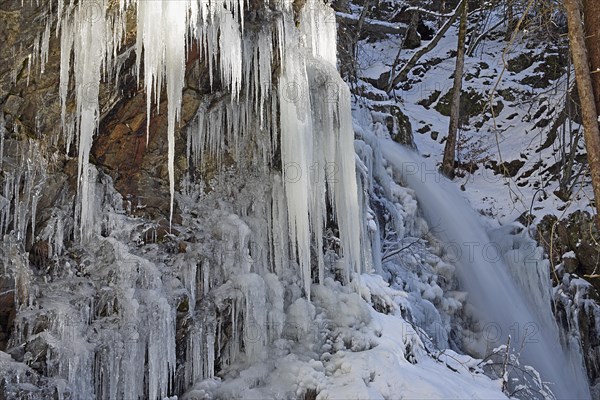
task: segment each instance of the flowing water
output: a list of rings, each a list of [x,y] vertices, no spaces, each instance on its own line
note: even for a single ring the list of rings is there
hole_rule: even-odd
[[[590,396],[579,346],[575,343],[565,346],[560,344],[558,328],[553,316],[551,306],[551,289],[548,263],[544,261],[534,241],[525,235],[514,235],[507,229],[501,229],[491,234],[487,232],[477,215],[460,194],[452,183],[426,167],[425,160],[399,144],[386,142],[381,147],[385,158],[400,172],[405,183],[414,190],[421,207],[431,225],[435,225],[457,262],[459,278],[463,287],[468,291],[472,302],[480,312],[487,337],[496,347],[506,343],[510,334],[512,342],[511,346],[521,351],[520,362],[534,367],[559,399],[574,398],[589,400]]]

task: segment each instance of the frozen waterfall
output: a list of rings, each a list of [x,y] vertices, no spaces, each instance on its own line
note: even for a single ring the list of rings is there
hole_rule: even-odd
[[[310,242],[322,249],[323,222],[326,217],[326,202],[331,202],[340,227],[343,253],[349,268],[346,276],[361,272],[356,178],[354,172],[353,138],[349,90],[336,71],[336,30],[331,8],[319,0],[309,0],[296,19],[290,0],[273,3],[277,13],[271,26],[248,33],[244,28],[244,14],[248,5],[242,0],[208,1],[121,1],[116,8],[104,2],[85,0],[59,4],[57,29],[61,32],[61,75],[60,91],[63,108],[63,130],[67,132],[65,105],[71,69],[75,80],[77,106],[75,123],[79,146],[79,223],[81,240],[87,240],[94,230],[92,185],[90,181],[89,154],[99,119],[98,100],[100,83],[118,79],[120,66],[117,55],[126,33],[126,17],[129,9],[136,9],[137,34],[135,47],[138,81],[143,78],[146,95],[148,130],[154,103],[158,107],[162,90],[165,85],[168,103],[168,170],[170,193],[170,220],[173,215],[175,188],[175,130],[180,117],[187,53],[192,46],[200,47],[204,63],[208,63],[211,85],[218,81],[230,94],[230,104],[209,113],[201,107],[197,116],[197,131],[189,137],[194,155],[199,160],[204,153],[219,156],[228,151],[239,156],[244,135],[258,143],[254,158],[265,166],[269,165],[279,139],[290,241],[302,273],[306,294],[310,291]],[[323,255],[318,251],[319,277],[323,276]],[[280,72],[272,83],[272,71],[276,66]],[[219,71],[218,78],[213,75],[213,67]],[[69,64],[73,52],[74,66]]]

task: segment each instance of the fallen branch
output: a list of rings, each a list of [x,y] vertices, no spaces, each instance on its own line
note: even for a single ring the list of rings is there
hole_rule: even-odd
[[[408,12],[416,11],[420,13],[425,14],[431,15],[437,17],[445,18],[446,17],[453,17],[455,13],[456,12],[448,13],[441,13],[423,8],[419,7],[409,7],[401,11],[405,13]]]
[[[393,250],[388,253],[384,254],[382,258],[382,262],[384,262],[392,258],[403,251],[408,249],[415,244],[422,240],[424,238],[420,237],[422,238],[418,238],[404,247],[394,250]]]
[[[407,26],[388,23],[367,18],[358,19],[354,16],[350,14],[340,12],[336,12],[336,20],[340,25],[353,26],[360,26],[361,30],[366,32],[384,34],[405,34],[407,30]]]

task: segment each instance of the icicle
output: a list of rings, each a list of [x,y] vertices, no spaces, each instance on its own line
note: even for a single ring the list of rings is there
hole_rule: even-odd
[[[159,298],[153,306],[153,312],[152,318],[156,323],[150,329],[148,341],[148,391],[150,399],[165,398],[169,387],[169,383],[174,371],[176,363],[175,348],[175,320],[172,309],[165,298]]]
[[[360,241],[359,210],[357,196],[358,189],[356,181],[354,145],[354,132],[352,126],[352,120],[350,102],[350,93],[348,88],[337,73],[335,77],[337,84],[338,91],[336,116],[339,124],[336,131],[336,157],[334,166],[335,182],[335,194],[336,214],[342,241],[344,254],[350,267],[358,274],[362,273],[361,258],[360,252],[361,248]]]
[[[0,109],[0,168],[2,167],[4,152],[4,146],[5,132],[6,132],[4,116],[3,112]],[[0,225],[0,231],[1,229],[1,223]]]
[[[48,18],[46,24],[44,32],[41,39],[40,54],[40,70],[42,74],[45,72],[45,65],[48,60],[48,56],[50,36],[51,18]]]
[[[267,274],[264,279],[267,289],[267,301],[269,305],[269,309],[267,317],[268,319],[268,332],[269,344],[280,338],[285,324],[284,301],[284,290],[277,276],[273,274]]]
[[[99,107],[98,103],[101,66],[105,48],[105,11],[106,7],[104,1],[99,3],[87,0],[80,3],[74,14],[73,23],[78,34],[74,36],[74,47],[76,98],[76,105],[79,134],[79,144],[78,167],[79,195],[81,199],[80,224],[80,235],[83,240],[89,239],[92,227],[91,215],[93,196],[90,185],[90,175],[94,175],[89,166],[89,155],[92,144],[92,139],[96,131],[99,117]],[[93,17],[88,16],[91,9],[101,14]]]
[[[215,354],[214,350],[215,346],[215,333],[216,327],[214,323],[208,325],[206,333],[206,362],[204,378],[213,378],[215,374],[214,368],[215,362]]]
[[[178,120],[181,107],[182,97],[185,75],[185,38],[186,26],[187,4],[181,1],[171,3],[165,2],[164,5],[168,4],[166,18],[167,23],[165,27],[168,31],[167,37],[168,39],[165,43],[166,72],[168,107],[168,163],[170,198],[170,216],[169,220],[171,225],[173,213],[175,186],[174,166],[175,160],[175,124]],[[160,93],[160,85],[158,90]]]
[[[38,35],[34,40],[32,51],[29,55],[28,66],[28,74],[27,87],[29,84],[29,74],[31,70],[31,66],[35,64],[37,61],[41,51],[41,49],[40,51],[42,35]]]
[[[302,10],[301,15],[300,27],[310,42],[308,44],[312,52],[313,56],[329,63],[335,67],[337,62],[337,40],[335,12],[330,6],[325,4],[322,0],[308,0]]]
[[[149,127],[151,115],[152,93],[159,109],[163,75],[166,82],[168,103],[168,160],[170,203],[170,221],[172,221],[175,184],[174,167],[175,153],[175,125],[179,118],[185,74],[185,64],[186,52],[185,47],[188,22],[187,18],[190,5],[189,1],[165,2],[151,2],[139,1],[138,8],[137,64],[138,77],[139,77],[142,49],[144,56],[144,68],[147,102],[147,142],[149,138]]]
[[[238,23],[229,12],[222,12],[220,19],[220,36],[219,40],[220,50],[219,49],[221,78],[224,83],[229,86],[232,93],[232,100],[239,100],[242,76],[242,46],[240,29]]]
[[[282,61],[282,72],[279,83],[279,91],[281,146],[281,155],[284,173],[284,185],[288,211],[289,234],[292,244],[296,249],[306,296],[310,298],[310,244],[309,203],[311,195],[310,181],[308,175],[312,160],[312,128],[310,114],[310,102],[307,96],[308,90],[308,82],[304,63],[298,48],[288,48]],[[293,25],[292,21],[285,21],[286,35],[292,35],[291,30]]]
[[[27,66],[27,75],[26,86],[29,86],[30,77],[31,69],[31,65],[33,61],[32,53],[28,55]],[[35,44],[34,46],[34,52],[35,50]]]
[[[235,287],[241,291],[242,297],[242,304],[241,308],[243,321],[243,329],[242,336],[246,355],[248,362],[256,362],[261,361],[265,356],[265,347],[267,343],[267,336],[261,333],[267,326],[266,293],[264,280],[258,274],[242,274],[231,278]]]
[[[9,261],[12,266],[14,279],[16,310],[20,309],[22,306],[27,307],[33,302],[32,293],[30,293],[31,281],[33,273],[29,267],[29,263],[26,256],[18,250],[17,245],[12,238],[8,238],[5,236],[4,240],[7,244],[10,256]]]
[[[69,82],[69,69],[71,53],[74,38],[73,23],[68,22],[62,25],[61,34],[60,74],[59,93],[61,103],[61,120],[63,132],[66,132],[66,106]],[[70,143],[68,139],[66,148],[68,148]],[[67,20],[71,17],[67,14]]]

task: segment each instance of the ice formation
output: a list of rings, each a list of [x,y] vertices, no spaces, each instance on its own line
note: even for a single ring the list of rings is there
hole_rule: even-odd
[[[35,220],[37,206],[46,177],[47,166],[42,157],[37,143],[31,139],[21,144],[17,144],[9,150],[16,155],[16,164],[10,165],[6,159],[3,170],[4,176],[4,185],[0,197],[0,236],[9,233],[9,223],[11,223],[17,240],[24,240],[28,234],[27,229],[31,225],[31,235],[35,237]]]
[[[321,250],[323,225],[326,215],[326,200],[332,203],[339,226],[345,260],[350,271],[360,273],[359,235],[349,90],[336,72],[336,31],[331,8],[319,1],[310,0],[301,11],[300,29],[296,28],[290,1],[275,4],[281,13],[272,27],[245,34],[244,15],[247,5],[242,1],[215,1],[139,2],[122,0],[117,10],[112,10],[107,2],[59,3],[61,42],[61,74],[60,90],[63,112],[63,129],[67,131],[65,107],[68,90],[71,52],[74,56],[73,70],[76,92],[76,126],[79,148],[80,214],[79,218],[81,239],[89,238],[92,229],[93,188],[89,181],[94,178],[89,169],[89,152],[99,119],[98,100],[101,78],[117,76],[116,54],[125,32],[125,13],[133,6],[137,11],[136,68],[139,80],[143,75],[146,96],[148,125],[155,104],[158,109],[162,87],[166,87],[168,106],[168,154],[171,220],[175,188],[174,160],[176,124],[179,120],[185,76],[186,57],[190,46],[198,46],[209,67],[211,84],[216,84],[212,66],[218,70],[220,83],[230,94],[230,104],[223,104],[213,111],[199,110],[196,120],[198,132],[191,136],[190,144],[197,161],[205,153],[221,156],[227,151],[239,156],[242,137],[252,135],[259,141],[257,160],[265,166],[269,163],[278,139],[280,144],[289,233],[303,278],[305,291],[309,293],[311,280],[310,267],[311,240]],[[279,62],[278,91],[273,90],[272,73],[275,57]],[[320,280],[324,276],[322,251],[317,251]]]
[[[266,348],[281,337],[285,318],[281,280],[294,279],[302,290],[294,295],[310,297],[312,281],[325,282],[324,233],[330,207],[337,222],[341,243],[339,264],[347,282],[362,272],[349,89],[336,72],[336,29],[330,18],[334,11],[320,1],[310,0],[296,16],[289,1],[277,2],[272,24],[246,31],[244,18],[249,6],[243,1],[120,1],[118,5],[107,1],[58,2],[56,30],[61,48],[59,92],[66,151],[76,137],[78,149],[78,205],[76,215],[79,240],[102,253],[114,253],[116,269],[99,263],[93,275],[115,274],[114,288],[101,296],[108,304],[82,304],[85,314],[52,300],[43,304],[53,321],[52,331],[43,338],[57,349],[48,358],[58,368],[56,374],[65,378],[79,398],[105,397],[164,398],[176,387],[180,391],[199,380],[213,378],[216,358],[225,366],[241,362],[258,363],[267,357]],[[136,72],[146,94],[147,131],[153,111],[158,112],[163,88],[167,98],[168,172],[172,220],[175,196],[175,133],[180,119],[187,55],[191,47],[197,47],[208,66],[210,85],[227,93],[215,102],[208,95],[188,130],[188,158],[192,165],[200,165],[208,156],[217,158],[219,165],[227,152],[240,163],[247,162],[271,181],[268,206],[254,206],[264,219],[254,225],[237,217],[245,211],[215,213],[223,246],[212,251],[222,255],[218,266],[189,259],[175,262],[189,297],[191,335],[187,338],[184,376],[177,375],[175,361],[174,313],[161,286],[157,266],[128,252],[118,241],[99,239],[99,232],[119,232],[123,224],[119,198],[106,186],[107,181],[89,161],[92,140],[99,127],[101,86],[118,83],[120,69],[119,54],[128,30],[127,12],[136,11]],[[25,238],[28,218],[35,219],[39,173],[29,155],[21,157],[28,167],[16,170],[14,179],[6,179],[1,221],[4,232],[8,226],[7,213],[14,212],[13,224],[18,227],[17,238]],[[31,238],[48,241],[50,257],[60,257],[65,236],[64,213],[57,209],[38,236],[31,223]],[[98,334],[96,344],[107,345],[99,357],[88,341],[77,341],[72,352],[66,351],[66,341],[72,340],[72,330]],[[51,19],[33,52],[43,70],[47,58]],[[122,347],[108,344],[126,343],[122,328],[133,325],[141,333],[133,345]],[[121,329],[114,331],[101,327],[118,314]],[[74,118],[67,111],[71,87],[75,98]],[[232,331],[223,332],[225,321],[217,319],[229,314]],[[108,368],[113,372],[90,377],[95,362],[101,372]],[[28,189],[24,202],[19,199],[21,180]],[[15,344],[32,335],[25,330],[16,335]],[[270,232],[252,243],[251,233]],[[273,163],[275,152],[281,152],[281,165]],[[316,255],[317,271],[311,271],[312,256]],[[198,301],[207,309],[195,310]],[[26,316],[18,325],[27,328]],[[197,207],[182,200],[182,206]],[[206,302],[209,292],[214,304]]]

